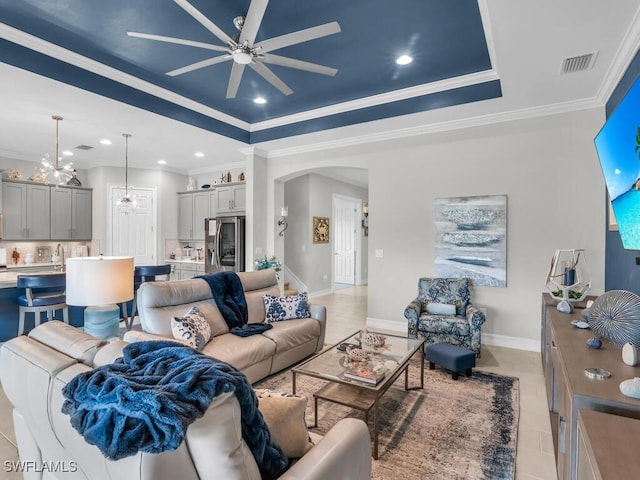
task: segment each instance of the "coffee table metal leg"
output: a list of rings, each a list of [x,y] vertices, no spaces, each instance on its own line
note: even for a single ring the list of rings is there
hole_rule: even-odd
[[[294,370],[292,373],[292,394],[296,395],[296,373]]]
[[[318,399],[314,394],[314,423],[313,427],[316,428],[318,427]]]
[[[373,420],[374,440],[373,457],[376,461],[378,458],[378,403],[377,398],[374,404],[374,422]]]
[[[415,386],[409,387],[408,384],[408,375],[409,363],[405,368],[405,390],[411,390],[424,389],[424,370],[425,364],[424,355],[421,354],[420,378],[420,387]]]

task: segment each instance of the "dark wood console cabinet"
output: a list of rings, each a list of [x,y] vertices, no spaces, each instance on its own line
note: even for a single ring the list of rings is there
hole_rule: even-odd
[[[585,342],[595,334],[589,329],[580,329],[573,326],[570,320],[581,319],[582,308],[576,308],[574,314],[564,314],[556,311],[557,302],[546,292],[542,299],[542,357],[559,480],[578,479],[578,447],[579,443],[578,426],[578,410],[583,409],[640,419],[640,400],[627,397],[620,392],[619,385],[623,380],[640,376],[640,367],[632,367],[622,363],[621,348],[606,341],[600,349],[589,349]],[[591,367],[602,368],[611,372],[611,378],[602,380],[589,379],[585,374],[585,369]],[[621,430],[615,434],[624,437],[630,434],[630,441],[636,441],[630,431]],[[619,458],[603,454],[599,458]],[[628,461],[638,461],[635,457]],[[577,306],[584,308],[584,303]]]

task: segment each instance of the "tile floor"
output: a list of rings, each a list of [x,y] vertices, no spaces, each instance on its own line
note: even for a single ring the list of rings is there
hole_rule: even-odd
[[[557,480],[544,381],[539,353],[499,347],[483,346],[482,358],[478,360],[478,369],[520,378],[520,417],[519,422],[516,467],[516,480]],[[333,294],[313,298],[311,302],[326,305],[328,312],[328,319],[326,341],[334,343],[360,328],[364,328],[367,314],[367,286],[337,289]],[[21,478],[20,474],[6,471],[7,462],[18,460],[15,437],[11,415],[11,405],[0,389],[0,459],[3,463],[0,467],[0,480],[13,480]]]

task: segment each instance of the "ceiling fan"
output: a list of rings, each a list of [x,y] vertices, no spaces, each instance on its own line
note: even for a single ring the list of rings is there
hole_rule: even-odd
[[[335,21],[254,43],[269,0],[252,0],[246,17],[236,17],[233,22],[240,32],[233,37],[228,35],[186,0],[173,0],[183,9],[226,45],[224,46],[178,38],[137,32],[127,32],[128,36],[195,47],[221,52],[225,54],[201,61],[167,72],[168,76],[175,76],[233,59],[233,63],[226,93],[226,98],[235,98],[246,64],[286,96],[294,91],[268,68],[265,63],[297,69],[330,76],[335,76],[337,69],[270,53],[278,49],[312,40],[340,32],[340,25]]]

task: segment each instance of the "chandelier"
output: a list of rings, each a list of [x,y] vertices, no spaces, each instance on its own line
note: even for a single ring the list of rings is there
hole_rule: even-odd
[[[133,135],[125,133],[122,135],[125,139],[125,188],[124,195],[118,199],[116,203],[118,207],[120,212],[124,214],[128,214],[132,210],[136,208],[137,204],[136,197],[131,195],[130,195],[128,183],[128,140]]]
[[[42,166],[40,169],[44,176],[46,183],[55,183],[58,185],[66,184],[71,178],[73,169],[72,162],[68,162],[61,167],[59,163],[60,159],[59,152],[59,121],[63,120],[63,117],[58,115],[53,115],[52,117],[56,122],[56,138],[55,163],[52,163],[49,159],[49,155],[45,154],[41,161]]]

